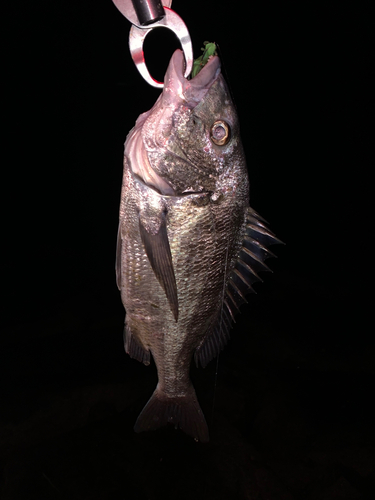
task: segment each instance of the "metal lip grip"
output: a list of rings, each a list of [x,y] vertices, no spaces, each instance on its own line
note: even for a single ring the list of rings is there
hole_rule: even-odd
[[[160,27],[169,29],[175,33],[181,45],[185,59],[185,70],[184,75],[186,79],[192,71],[193,63],[193,53],[190,35],[184,22],[170,7],[172,0],[112,0],[120,11],[133,25],[131,28],[129,36],[129,47],[132,58],[138,70],[147,83],[156,88],[163,88],[164,84],[154,79],[150,74],[146,66],[143,49],[143,43],[148,33],[152,30]]]
[[[160,1],[150,0],[143,0],[135,1],[137,0],[132,0],[133,6],[137,15],[139,22],[141,26],[146,26],[150,24],[154,23],[160,20],[165,16],[165,12],[162,4]]]

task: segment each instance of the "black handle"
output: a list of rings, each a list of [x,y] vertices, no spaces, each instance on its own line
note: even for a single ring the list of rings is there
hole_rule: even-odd
[[[165,16],[165,12],[161,0],[132,0],[133,6],[136,12],[140,25],[145,26],[149,24],[153,23],[161,19]]]

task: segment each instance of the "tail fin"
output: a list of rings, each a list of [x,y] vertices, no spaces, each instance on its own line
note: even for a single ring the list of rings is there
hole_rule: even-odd
[[[194,389],[192,385],[187,394],[183,396],[178,396],[170,397],[158,387],[157,387],[152,396],[138,417],[134,427],[135,432],[155,430],[170,423],[195,439],[201,442],[209,442],[209,434],[207,425],[203,413],[197,400]]]

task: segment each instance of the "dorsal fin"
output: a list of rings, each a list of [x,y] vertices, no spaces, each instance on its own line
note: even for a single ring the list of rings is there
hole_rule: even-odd
[[[255,293],[252,287],[253,282],[262,281],[258,274],[261,271],[271,271],[264,262],[267,258],[276,256],[268,250],[267,245],[282,243],[268,228],[264,219],[251,208],[249,207],[246,214],[246,226],[244,239],[236,263],[227,280],[224,301],[221,309],[218,314],[216,322],[202,343],[196,350],[194,358],[198,366],[198,361],[204,368],[210,360],[217,356],[226,344],[229,338],[229,331],[234,321],[234,317],[242,303],[247,302],[245,296],[250,293]]]

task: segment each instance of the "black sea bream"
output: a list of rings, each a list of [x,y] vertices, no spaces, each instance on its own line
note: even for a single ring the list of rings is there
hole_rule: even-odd
[[[192,357],[203,366],[219,353],[228,340],[233,316],[257,277],[257,271],[268,268],[262,262],[271,254],[265,246],[278,241],[265,226],[263,220],[249,206],[249,185],[245,158],[241,142],[237,114],[220,69],[220,59],[213,56],[199,74],[190,80],[184,79],[184,56],[178,49],[172,56],[165,78],[163,91],[151,110],[141,115],[126,139],[117,254],[117,282],[126,311],[125,332],[125,348],[128,355],[148,365],[152,354],[158,369],[158,386],[136,422],[135,431],[153,430],[170,422],[203,443],[209,440],[208,428],[189,377],[189,371]]]

